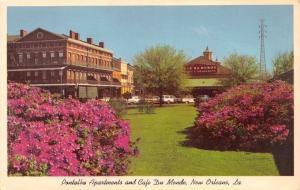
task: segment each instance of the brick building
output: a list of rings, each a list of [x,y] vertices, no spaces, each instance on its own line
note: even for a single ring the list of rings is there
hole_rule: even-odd
[[[224,90],[226,87],[222,85],[220,81],[224,78],[228,77],[231,73],[229,69],[221,65],[221,64],[216,58],[215,62],[212,57],[212,53],[207,47],[203,53],[204,54],[188,62],[185,66],[185,70],[189,77],[187,81],[187,87],[191,88],[192,89],[192,93],[195,97],[199,95],[204,94],[212,96],[220,91]]]
[[[7,50],[8,56],[8,80],[11,80],[45,88],[54,93],[59,93],[66,97],[70,95],[74,97],[85,98],[90,98],[112,96],[119,96],[121,87],[120,79],[117,75],[113,75],[113,71],[120,72],[121,68],[121,63],[117,61],[113,56],[113,52],[105,48],[103,42],[99,42],[98,44],[94,44],[93,39],[89,37],[84,41],[80,39],[80,34],[70,30],[69,36],[53,33],[40,28],[29,33],[24,30],[20,30],[20,36],[8,36]]]

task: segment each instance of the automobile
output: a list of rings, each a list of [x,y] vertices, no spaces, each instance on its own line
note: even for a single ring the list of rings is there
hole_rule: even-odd
[[[133,96],[127,100],[127,103],[130,104],[138,104],[141,100],[139,96]]]
[[[175,103],[177,100],[177,98],[173,95],[163,95],[163,102],[165,103],[169,103],[167,104],[171,103]]]
[[[201,97],[200,95],[200,100],[203,101],[207,101],[211,98],[207,95],[202,95]]]
[[[198,106],[200,104],[198,103],[204,102],[209,100],[211,98],[207,95],[202,95],[198,96],[195,100],[195,106]]]
[[[159,103],[160,99],[159,96],[150,96],[152,97],[145,98],[146,103],[147,102],[154,103]]]
[[[184,103],[188,104],[191,103],[195,103],[195,98],[192,97],[194,96],[184,96],[181,101]]]
[[[101,101],[108,102],[110,101],[110,97],[104,97],[100,99]]]

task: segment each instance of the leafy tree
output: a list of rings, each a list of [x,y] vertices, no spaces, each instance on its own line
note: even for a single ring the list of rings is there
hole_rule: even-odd
[[[133,95],[129,92],[125,92],[122,96],[126,99],[130,99],[132,96]]]
[[[160,106],[162,106],[162,97],[164,93],[175,93],[184,89],[184,83],[186,76],[184,70],[184,64],[188,61],[184,53],[166,45],[159,45],[147,49],[143,52],[135,56],[133,61],[135,68],[135,84],[140,91],[144,93],[149,93],[158,95],[160,98]]]
[[[273,61],[273,67],[274,65],[273,72],[274,76],[277,76],[288,71],[293,69],[293,65],[294,57],[293,51],[289,52],[287,52],[279,54]]]
[[[228,56],[230,57],[225,58],[224,62],[224,66],[231,70],[231,76],[227,78],[222,80],[222,84],[226,86],[234,86],[249,82],[256,81],[258,78],[258,64],[257,66],[255,57],[244,55],[239,55],[235,53],[232,54]]]

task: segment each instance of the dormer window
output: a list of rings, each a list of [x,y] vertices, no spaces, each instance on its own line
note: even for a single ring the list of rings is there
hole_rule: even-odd
[[[38,32],[37,35],[37,39],[42,39],[44,36],[45,35],[41,32]]]

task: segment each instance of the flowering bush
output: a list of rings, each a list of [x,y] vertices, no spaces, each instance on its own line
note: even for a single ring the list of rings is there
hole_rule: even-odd
[[[136,148],[130,141],[130,133],[128,123],[117,118],[115,114],[111,109],[108,104],[94,100],[82,103],[74,99],[56,99],[49,93],[39,88],[32,88],[26,85],[10,82],[8,84],[8,154],[9,164],[8,169],[9,175],[42,175],[59,176],[82,175],[86,176],[107,175],[122,175],[126,174],[128,163],[128,158],[138,152]]]
[[[194,144],[201,147],[225,150],[232,149],[255,150],[264,151],[269,150],[276,145],[284,143],[287,139],[288,135],[293,131],[293,88],[281,80],[270,83],[241,85],[233,88],[225,92],[206,102],[201,103],[199,107],[199,114],[192,132],[192,140]]]

